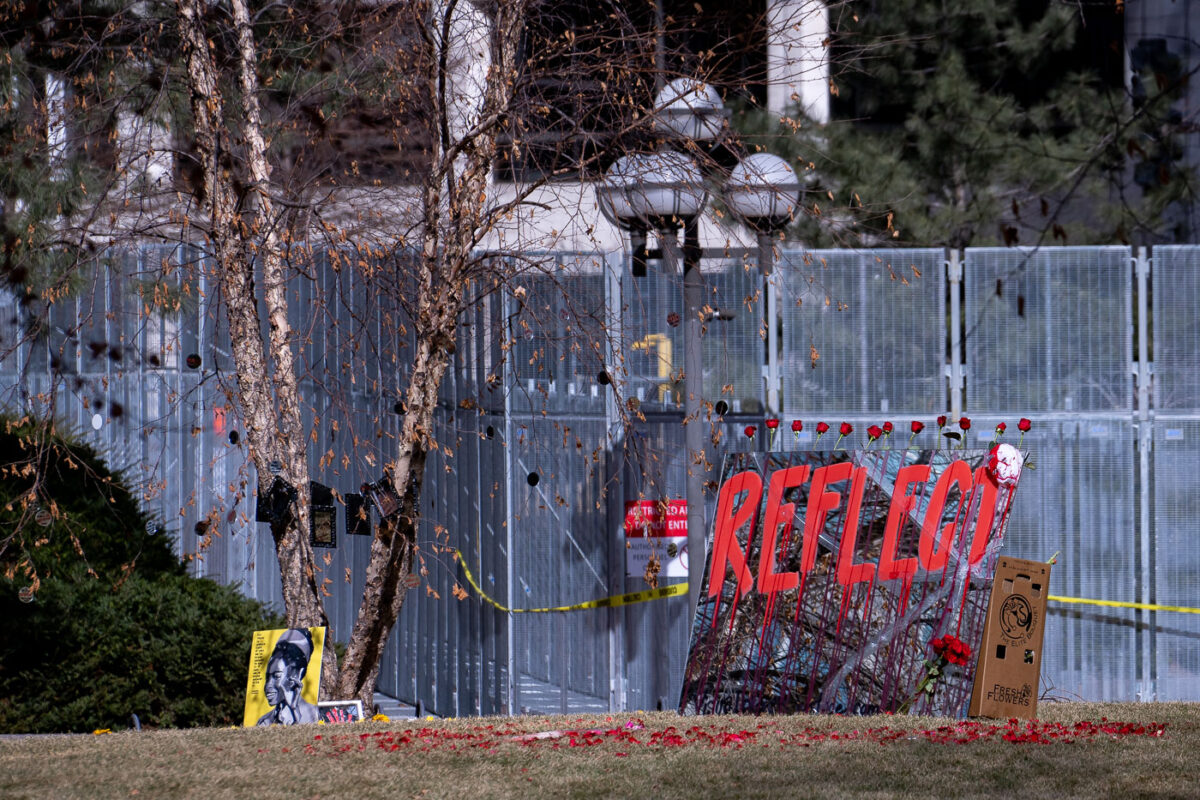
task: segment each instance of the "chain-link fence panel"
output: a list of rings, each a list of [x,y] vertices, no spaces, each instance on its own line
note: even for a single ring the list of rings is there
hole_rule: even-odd
[[[945,253],[942,249],[926,250],[823,251],[785,251],[777,268],[780,277],[779,306],[782,328],[781,369],[785,415],[937,412],[947,406],[944,372],[946,359]]]
[[[1154,407],[1159,412],[1174,410],[1194,410],[1200,407],[1200,315],[1196,312],[1200,303],[1200,247],[1193,246],[1160,246],[1153,249],[1153,364]]]
[[[215,348],[215,305],[207,294],[195,250],[181,246],[147,246],[135,249],[113,249],[79,266],[70,292],[28,302],[7,294],[5,340],[0,351],[0,405],[9,413],[53,418],[57,426],[94,448],[112,469],[123,472],[162,531],[195,573],[228,582],[243,581],[255,557],[238,490],[239,477],[245,458],[236,446],[237,422],[226,414],[218,358],[194,361]]]
[[[506,445],[510,450],[512,552],[514,580],[512,602],[514,608],[559,607],[607,597],[618,592],[611,561],[611,532],[608,519],[609,461],[606,425],[599,418],[515,416],[509,421]],[[591,609],[578,612],[525,613],[513,616],[517,684],[515,702],[517,709],[547,713],[589,709],[602,710],[610,708],[609,631],[612,613],[609,609]]]
[[[1039,415],[1032,417],[1032,429],[1022,437],[1017,430],[1017,417],[972,416],[971,444],[983,447],[995,439],[995,425],[1004,421],[1008,431],[998,440],[1019,446],[1029,457],[1012,507],[1003,554],[1041,562],[1057,556],[1057,564],[1052,567],[1049,595],[1137,602],[1143,585],[1139,551],[1136,436],[1132,420],[1096,415]],[[1142,651],[1137,612],[1126,609],[1050,603],[1043,647],[1041,691],[1044,697],[1066,700],[1121,701],[1138,699],[1146,678],[1138,656]]]
[[[1200,593],[1200,543],[1196,535],[1196,520],[1200,518],[1200,495],[1196,490],[1195,472],[1200,448],[1200,421],[1197,417],[1159,416],[1155,420],[1153,446],[1154,466],[1152,540],[1153,589],[1151,602],[1161,605],[1195,607]],[[1157,695],[1159,701],[1195,701],[1200,683],[1200,615],[1166,612],[1142,613],[1151,628]],[[1197,405],[1200,395],[1192,395],[1189,402]]]
[[[724,400],[733,413],[758,414],[764,407],[763,399],[765,354],[763,285],[755,264],[735,259],[703,259],[700,266],[704,282],[702,312],[705,316],[701,341],[704,368],[703,397],[709,404]],[[683,407],[685,333],[682,273],[654,262],[645,278],[624,273],[621,286],[622,338],[614,366],[628,396],[636,399],[641,409],[648,412],[678,411]]]
[[[604,415],[605,385],[601,381],[610,344],[607,322],[606,261],[602,255],[544,255],[537,269],[529,269],[517,278],[507,326],[512,340],[510,359],[510,408],[519,413],[554,411]]]
[[[1063,411],[1067,412],[1130,411],[1133,407],[1133,385],[1130,373],[1133,329],[1131,251],[1126,247],[1067,247],[1059,248],[973,248],[965,250],[963,324],[967,374],[966,407],[973,412],[1016,410],[1023,412]]]

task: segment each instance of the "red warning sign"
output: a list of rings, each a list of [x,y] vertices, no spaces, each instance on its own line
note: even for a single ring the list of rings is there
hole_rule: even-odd
[[[687,504],[685,499],[659,501],[645,500],[626,502],[624,528],[626,539],[627,573],[633,576],[645,576],[649,565],[654,575],[662,577],[687,577]]]

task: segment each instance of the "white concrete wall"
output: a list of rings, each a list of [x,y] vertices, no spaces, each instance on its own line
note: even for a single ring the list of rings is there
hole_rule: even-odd
[[[829,81],[828,50],[825,43],[828,36],[827,7],[821,0],[768,0],[767,18],[768,36],[768,75],[767,104],[770,112],[787,115],[797,108],[817,123],[829,122],[830,109],[828,85]]]

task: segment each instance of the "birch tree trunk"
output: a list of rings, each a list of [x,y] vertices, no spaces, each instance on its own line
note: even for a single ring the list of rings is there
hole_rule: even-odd
[[[398,618],[416,554],[427,453],[437,446],[434,416],[440,388],[454,350],[457,323],[466,301],[478,244],[489,222],[489,180],[513,95],[517,47],[522,34],[526,0],[484,3],[447,0],[406,7],[419,29],[417,62],[426,68],[410,78],[423,95],[436,134],[420,192],[420,258],[415,269],[412,323],[415,340],[398,446],[387,472],[401,501],[399,510],[376,528],[364,577],[365,586],[343,664],[338,670],[332,647],[326,650],[321,694],[360,699],[371,708],[383,649]],[[258,479],[258,498],[266,499],[277,476],[298,492],[287,516],[271,523],[289,625],[303,627],[328,624],[322,602],[324,588],[308,537],[310,510],[307,436],[302,424],[294,335],[289,327],[284,252],[272,195],[272,169],[259,99],[258,54],[247,0],[229,0],[234,57],[214,54],[204,15],[214,10],[199,0],[177,0],[178,21],[186,63],[197,157],[202,169],[208,240],[215,263],[215,278],[224,295],[238,377],[237,397]],[[223,84],[221,69],[232,71],[233,79]],[[259,302],[267,324],[265,347]],[[226,107],[226,90],[236,107]]]
[[[255,44],[245,0],[231,0],[230,9],[236,33],[238,108],[238,141],[228,129],[230,110],[226,108],[214,55],[202,20],[206,4],[198,0],[178,0],[178,19],[186,66],[195,141],[204,184],[208,234],[217,282],[223,291],[237,376],[237,398],[258,480],[258,498],[265,501],[276,474],[298,493],[284,518],[273,521],[271,528],[282,581],[287,624],[292,628],[328,625],[312,550],[308,537],[310,506],[306,441],[300,415],[300,400],[281,249],[270,193],[271,173],[258,98]],[[326,648],[321,692],[336,682],[336,658],[332,648]],[[267,345],[264,349],[255,271],[261,269],[262,295],[268,326]],[[240,209],[234,182],[241,177],[249,187]],[[234,162],[235,143],[244,155],[245,167]]]

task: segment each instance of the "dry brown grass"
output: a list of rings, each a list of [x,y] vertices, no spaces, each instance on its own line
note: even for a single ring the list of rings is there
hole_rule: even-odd
[[[1066,724],[1103,719],[1167,725],[1162,736],[1098,734],[1071,742],[1013,744],[996,738],[962,744],[933,742],[919,732],[955,722],[918,717],[680,717],[674,714],[468,719],[430,722],[407,719],[345,727],[274,729],[210,729],[0,740],[0,798],[243,798],[452,798],[456,800],[545,797],[751,798],[816,797],[1194,797],[1200,794],[1200,704],[1044,704],[1041,720]],[[639,743],[601,735],[597,745],[571,747],[569,735],[522,745],[512,734],[552,730],[621,729],[631,720],[646,727],[631,731]],[[647,745],[653,734],[674,726],[688,743],[681,746]],[[693,740],[692,725],[725,740],[725,745]],[[892,732],[883,737],[829,739],[828,734],[857,736],[882,727]],[[737,742],[741,730],[754,735]]]

